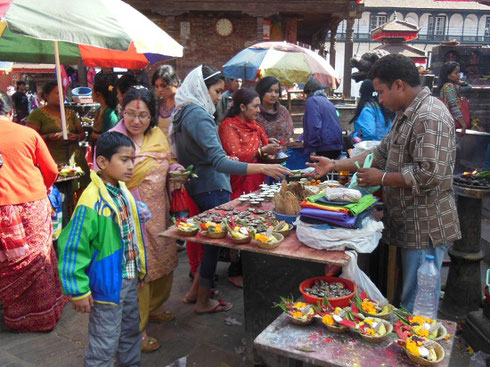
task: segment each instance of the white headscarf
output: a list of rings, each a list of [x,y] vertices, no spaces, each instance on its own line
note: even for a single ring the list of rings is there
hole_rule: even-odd
[[[185,78],[183,82],[180,86],[175,96],[176,110],[178,110],[182,107],[188,104],[193,103],[203,108],[212,115],[216,112],[216,108],[209,94],[208,88],[206,87],[202,71],[202,64],[189,73]]]

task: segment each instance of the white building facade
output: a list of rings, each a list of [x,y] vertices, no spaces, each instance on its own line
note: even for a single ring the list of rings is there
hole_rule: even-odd
[[[429,58],[429,66],[432,47],[437,45],[444,41],[456,40],[466,44],[473,44],[490,45],[490,6],[471,1],[453,1],[419,0],[402,1],[396,0],[364,0],[365,7],[361,18],[354,21],[354,54],[362,54],[377,47],[380,43],[371,41],[371,30],[393,19],[395,12],[398,19],[418,25],[420,29],[419,38],[409,42],[416,47],[427,51]],[[337,32],[337,48],[335,68],[339,75],[343,75],[344,56],[344,45],[346,24],[344,20],[339,25]],[[352,96],[358,96],[360,83],[352,83]]]

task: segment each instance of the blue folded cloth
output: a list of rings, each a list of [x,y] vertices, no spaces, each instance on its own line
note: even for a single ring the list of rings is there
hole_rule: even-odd
[[[371,214],[371,210],[367,210],[363,212],[357,216],[351,216],[341,213],[328,212],[323,210],[306,208],[301,210],[300,214],[302,218],[308,218],[313,220],[318,223],[322,222],[337,226],[348,228],[359,228],[362,221],[365,217]]]

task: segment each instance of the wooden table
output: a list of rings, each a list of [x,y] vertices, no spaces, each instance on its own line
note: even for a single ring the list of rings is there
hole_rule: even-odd
[[[237,245],[228,237],[221,239],[211,239],[204,236],[184,237],[179,234],[176,228],[173,226],[161,234],[162,236],[202,243],[204,244],[240,250],[243,270],[244,290],[245,328],[249,347],[253,344],[253,339],[280,315],[280,309],[272,307],[274,303],[279,301],[279,297],[292,295],[296,298],[300,296],[299,285],[303,280],[316,276],[325,275],[325,264],[341,266],[347,264],[350,258],[342,251],[329,251],[310,248],[300,243],[294,231],[288,235],[278,248],[270,250],[260,249],[253,241],[249,244]],[[249,206],[241,204],[237,199],[223,205],[232,207],[237,210],[244,210]],[[272,210],[274,205],[270,202],[264,202],[259,208],[265,210]],[[252,359],[251,348],[248,357]],[[225,212],[212,209],[212,212]]]
[[[329,331],[321,324],[320,320],[315,320],[312,325],[303,326],[293,325],[286,315],[282,314],[255,339],[254,344],[260,354],[265,352],[265,356],[273,354],[275,358],[280,360],[282,366],[302,366],[304,362],[320,366],[353,367],[371,367],[375,366],[400,367],[419,366],[410,360],[403,349],[396,342],[394,338],[390,338],[380,343],[369,343],[363,340],[360,336],[349,331],[343,334],[336,334]],[[448,367],[456,330],[456,323],[450,321],[440,320],[452,337],[448,340],[439,341],[445,352],[445,357],[438,367]]]
[[[180,235],[175,226],[174,225],[160,235],[168,237],[222,247],[274,256],[318,263],[343,266],[349,262],[349,256],[343,251],[330,251],[313,249],[301,243],[298,238],[295,231],[291,232],[276,249],[263,249],[257,246],[254,240],[247,244],[235,244],[228,235],[222,239],[214,239],[206,237],[205,235],[199,236],[188,237]],[[238,199],[234,200],[222,206],[232,207],[236,210],[245,210],[250,206],[241,204]],[[273,203],[266,201],[261,204],[257,209],[268,210],[273,210]],[[206,212],[223,213],[227,213],[227,211],[212,209]]]

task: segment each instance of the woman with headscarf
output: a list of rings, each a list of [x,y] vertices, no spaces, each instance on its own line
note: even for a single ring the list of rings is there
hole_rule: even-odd
[[[263,174],[276,178],[280,178],[289,173],[289,170],[279,165],[273,165],[239,162],[228,159],[220,140],[214,117],[216,103],[220,100],[224,85],[224,75],[216,68],[206,65],[200,65],[189,73],[183,82],[176,95],[176,103],[178,111],[173,116],[171,136],[175,145],[179,162],[185,166],[193,164],[196,169],[198,179],[192,179],[187,185],[187,190],[201,211],[207,210],[230,201],[231,188],[229,174],[242,175]],[[186,295],[184,301],[188,303],[195,303],[194,312],[198,314],[231,310],[232,305],[223,301],[210,300],[209,296],[216,268],[219,251],[218,246],[204,245],[204,252],[198,273],[195,277],[192,287]]]
[[[470,121],[465,121],[462,110],[461,101],[461,90],[464,88],[472,88],[467,82],[460,80],[460,71],[461,71],[459,63],[452,61],[444,64],[440,70],[439,83],[440,96],[453,117],[457,128],[461,128],[462,129],[461,133],[464,134],[466,129],[470,127]]]
[[[366,78],[361,85],[360,90],[360,100],[357,106],[354,117],[351,119],[350,123],[354,123],[354,131],[351,137],[356,137],[362,140],[371,141],[380,141],[388,134],[391,128],[392,121],[388,112],[383,106],[379,104],[377,97],[374,93],[375,92],[372,80]]]
[[[63,296],[57,266],[56,252],[52,244],[51,206],[47,196],[47,189],[53,185],[58,175],[57,166],[42,138],[34,130],[12,122],[13,108],[10,98],[4,93],[0,93],[0,301],[2,305],[6,328],[21,332],[41,332],[53,330],[61,316],[63,307],[70,298]]]
[[[303,140],[305,151],[330,158],[335,159],[339,156],[343,147],[342,136],[342,130],[338,116],[334,105],[328,98],[322,87],[321,83],[316,80],[311,80],[304,86],[304,92],[307,96],[303,121]]]
[[[279,99],[281,92],[281,86],[279,80],[271,75],[260,80],[255,88],[261,100],[260,112],[257,116],[256,121],[263,126],[269,139],[277,139],[278,142],[282,140],[285,144],[294,136],[294,125],[290,113],[285,107],[280,104]]]

